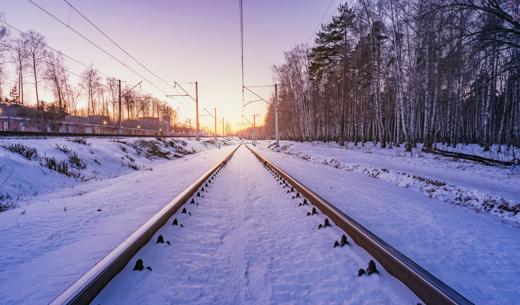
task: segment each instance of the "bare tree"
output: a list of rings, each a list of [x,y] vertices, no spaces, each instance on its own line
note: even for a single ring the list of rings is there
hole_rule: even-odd
[[[314,47],[302,52],[295,48],[286,54],[285,62],[275,68],[275,77],[284,84],[279,93],[282,137],[294,139],[313,139],[343,141],[375,141],[383,147],[404,143],[408,151],[419,141],[430,147],[441,141],[453,145],[460,142],[478,142],[487,150],[493,142],[520,145],[520,8],[505,0],[359,0],[349,2],[353,11],[342,5],[335,16],[317,33]],[[265,131],[273,133],[273,107],[269,107]],[[298,54],[308,52],[309,69]]]
[[[24,36],[24,44],[27,54],[26,58],[30,63],[34,77],[35,90],[36,104],[38,108],[40,105],[38,86],[38,74],[42,71],[40,71],[43,66],[43,62],[46,56],[46,42],[44,37],[39,33],[32,31],[28,31]]]
[[[82,81],[80,85],[85,91],[87,96],[87,115],[95,115],[97,108],[97,104],[95,99],[101,85],[101,77],[98,71],[92,67],[90,67],[82,73]]]
[[[64,65],[62,56],[60,54],[48,53],[46,62],[46,68],[44,74],[44,78],[49,82],[53,89],[53,92],[58,101],[58,107],[62,109],[66,109],[66,104],[65,100],[67,95],[67,89],[68,75]]]
[[[118,102],[118,93],[119,95],[118,86],[118,81],[114,78],[110,77],[106,79],[106,85],[110,99],[111,106],[112,109],[112,113],[111,117],[113,120],[117,119],[118,115],[118,111],[119,107]]]
[[[67,85],[67,89],[66,91],[68,99],[68,111],[74,115],[79,115],[80,111],[79,106],[79,99],[81,98],[81,94],[80,90],[76,90],[76,89],[72,87]]]
[[[5,73],[4,70],[4,60],[5,52],[7,48],[7,45],[3,43],[5,42],[7,36],[7,32],[5,28],[0,26],[0,99],[2,99],[4,95],[3,92],[3,78]]]
[[[19,38],[12,41],[11,46],[13,50],[12,57],[15,64],[17,75],[18,73],[18,89],[19,103],[23,105],[24,103],[24,73],[27,67],[27,60],[28,56],[26,42],[25,38]]]

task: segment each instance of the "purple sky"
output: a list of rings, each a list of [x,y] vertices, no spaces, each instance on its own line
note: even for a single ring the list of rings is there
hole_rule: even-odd
[[[220,117],[225,116],[236,130],[241,118],[239,9],[237,0],[141,0],[68,0],[147,67],[167,81],[189,82],[199,80],[201,108],[217,108]],[[310,42],[314,32],[331,1],[327,0],[244,0],[246,85],[268,84],[272,82],[272,65],[283,62],[283,53],[301,42]],[[61,25],[25,0],[2,0],[0,11],[6,21],[23,30],[31,29],[43,33],[51,46],[88,64],[92,63],[99,70],[127,81],[131,84],[141,79]],[[92,28],[62,0],[33,0],[133,67],[165,91],[174,93],[173,88],[168,87],[142,69]],[[178,98],[169,102],[178,108],[182,118],[194,118],[193,109],[189,102]],[[164,93],[145,82],[142,90],[164,99]],[[247,108],[247,113],[265,113],[265,103]],[[67,61],[68,68],[80,74],[84,67]],[[341,1],[336,0],[323,20],[328,20]],[[10,87],[16,81],[13,74],[5,86]],[[204,117],[204,125],[211,125],[210,117]],[[267,88],[260,92],[267,97],[271,94]]]

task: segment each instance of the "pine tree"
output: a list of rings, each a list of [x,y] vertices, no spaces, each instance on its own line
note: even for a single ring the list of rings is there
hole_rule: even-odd
[[[19,104],[20,102],[19,96],[18,89],[15,85],[10,91],[10,95],[11,99],[10,102]]]

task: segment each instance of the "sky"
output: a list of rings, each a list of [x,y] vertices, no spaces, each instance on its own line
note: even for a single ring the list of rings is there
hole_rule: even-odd
[[[246,127],[242,118],[240,43],[240,20],[238,0],[87,0],[68,0],[72,4],[146,67],[171,85],[175,80],[194,96],[194,81],[199,81],[200,114],[207,114],[204,109],[212,111],[215,106],[220,123],[223,116],[235,130]],[[123,80],[129,87],[143,79],[142,92],[151,94],[166,101],[179,110],[181,121],[190,118],[194,123],[195,117],[194,103],[187,98],[166,98],[165,94],[179,94],[172,86],[167,85],[140,67],[86,22],[62,0],[33,0],[121,60],[155,85],[151,84],[93,46],[26,0],[1,0],[0,13],[5,21],[22,30],[32,30],[42,33],[46,38],[49,45],[107,74]],[[313,35],[321,22],[326,22],[335,12],[341,0],[244,0],[245,85],[265,85],[273,83],[273,65],[283,63],[284,53],[300,43],[312,43]],[[267,108],[265,103],[254,103],[245,109],[245,114],[265,114]],[[68,68],[78,74],[86,68],[72,61],[66,61]],[[203,115],[200,122],[205,126],[213,126],[213,117]],[[267,98],[273,93],[271,88],[256,89],[261,96]],[[11,74],[3,88],[8,90],[15,82],[16,76]],[[72,83],[78,83],[77,77],[71,76]],[[246,101],[256,99],[251,95],[247,95]],[[264,121],[261,115],[259,121]]]

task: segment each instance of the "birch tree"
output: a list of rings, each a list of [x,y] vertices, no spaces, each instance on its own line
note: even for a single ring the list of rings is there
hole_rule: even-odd
[[[311,48],[301,45],[287,53],[284,64],[277,66],[275,75],[283,85],[280,93],[281,123],[282,136],[286,138],[303,139],[334,140],[341,144],[345,141],[374,141],[383,147],[403,144],[409,151],[418,141],[431,148],[440,141],[449,144],[476,142],[488,149],[492,143],[520,145],[520,5],[504,0],[359,0],[341,6],[337,12],[316,34],[315,45]],[[269,107],[266,119],[266,131],[273,132],[273,108]],[[308,65],[297,55],[308,53]]]
[[[23,43],[27,55],[26,59],[31,67],[34,78],[36,104],[39,109],[40,103],[38,85],[38,77],[40,73],[43,66],[43,62],[46,56],[46,45],[45,38],[39,33],[32,31],[28,31],[24,36],[24,43]]]
[[[58,101],[58,107],[61,109],[66,109],[68,75],[64,66],[63,59],[60,54],[48,53],[47,56],[45,73],[44,74],[44,78],[48,81],[52,88],[53,93]]]
[[[95,115],[97,110],[96,95],[101,85],[101,77],[98,71],[92,67],[90,67],[83,72],[81,76],[81,81],[80,85],[86,93],[87,99],[87,115]]]
[[[26,44],[26,40],[23,38],[19,38],[11,41],[11,47],[13,51],[12,54],[12,58],[15,65],[15,69],[18,77],[17,81],[18,85],[18,94],[19,102],[22,106],[24,103],[24,72],[28,66],[27,62],[28,56]]]

